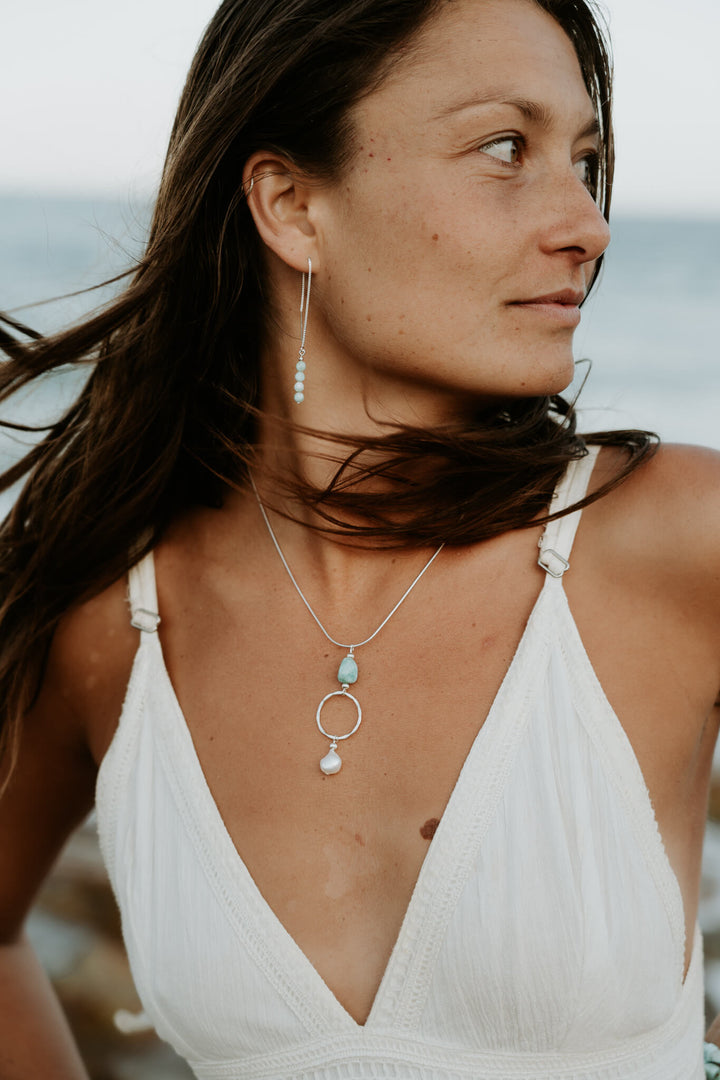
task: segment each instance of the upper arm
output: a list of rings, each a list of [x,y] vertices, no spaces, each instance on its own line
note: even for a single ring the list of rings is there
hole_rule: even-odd
[[[98,762],[111,737],[120,712],[137,637],[128,624],[123,585],[114,585],[99,597],[68,614],[59,625],[53,639],[39,694],[21,728],[17,761],[6,790],[0,800],[0,940],[13,940],[19,934],[25,915],[69,833],[82,821],[93,805]]]

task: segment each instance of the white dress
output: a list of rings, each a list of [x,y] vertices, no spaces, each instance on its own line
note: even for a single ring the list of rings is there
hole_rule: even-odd
[[[344,1010],[262,897],[227,833],[206,782],[163,661],[157,629],[157,603],[151,554],[130,573],[130,594],[135,623],[144,626],[118,730],[98,774],[97,808],[102,847],[118,902],[134,978],[148,1018],[202,1080],[498,1080],[702,1080],[703,1070],[703,988],[701,938],[697,931],[689,971],[683,982],[685,937],[682,895],[668,861],[636,756],[593,671],[568,607],[562,580],[580,514],[576,513],[548,526],[540,557],[549,572],[507,675],[471,749],[430,846],[369,1018],[362,1027]],[[595,454],[569,467],[552,507],[560,508],[584,496]]]

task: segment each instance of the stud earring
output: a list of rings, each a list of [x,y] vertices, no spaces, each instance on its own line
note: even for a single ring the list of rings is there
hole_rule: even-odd
[[[294,400],[298,405],[304,401],[305,381],[306,376],[305,347],[312,277],[312,263],[309,257],[307,273],[302,273],[301,302],[300,306],[301,324],[301,341],[295,373]]]

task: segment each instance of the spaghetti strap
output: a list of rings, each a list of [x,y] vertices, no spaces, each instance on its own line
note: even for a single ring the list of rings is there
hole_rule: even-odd
[[[569,560],[575,536],[582,513],[582,508],[572,513],[548,523],[539,543],[540,551],[538,563],[551,577],[560,579],[569,568]],[[600,446],[592,446],[585,457],[572,461],[556,489],[551,505],[551,512],[555,513],[563,510],[584,498],[587,492],[591,476],[600,450]]]
[[[131,625],[136,628],[146,633],[155,633],[161,620],[159,615],[154,567],[154,560],[152,550],[140,562],[131,567],[128,577],[128,597],[131,613]]]

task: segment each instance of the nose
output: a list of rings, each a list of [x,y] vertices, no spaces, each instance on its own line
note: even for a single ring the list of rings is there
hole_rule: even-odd
[[[546,224],[542,240],[543,249],[549,253],[565,252],[579,264],[593,262],[599,258],[610,243],[610,230],[608,224],[589,190],[574,171],[560,183],[555,183],[549,195],[550,204],[545,218]]]

